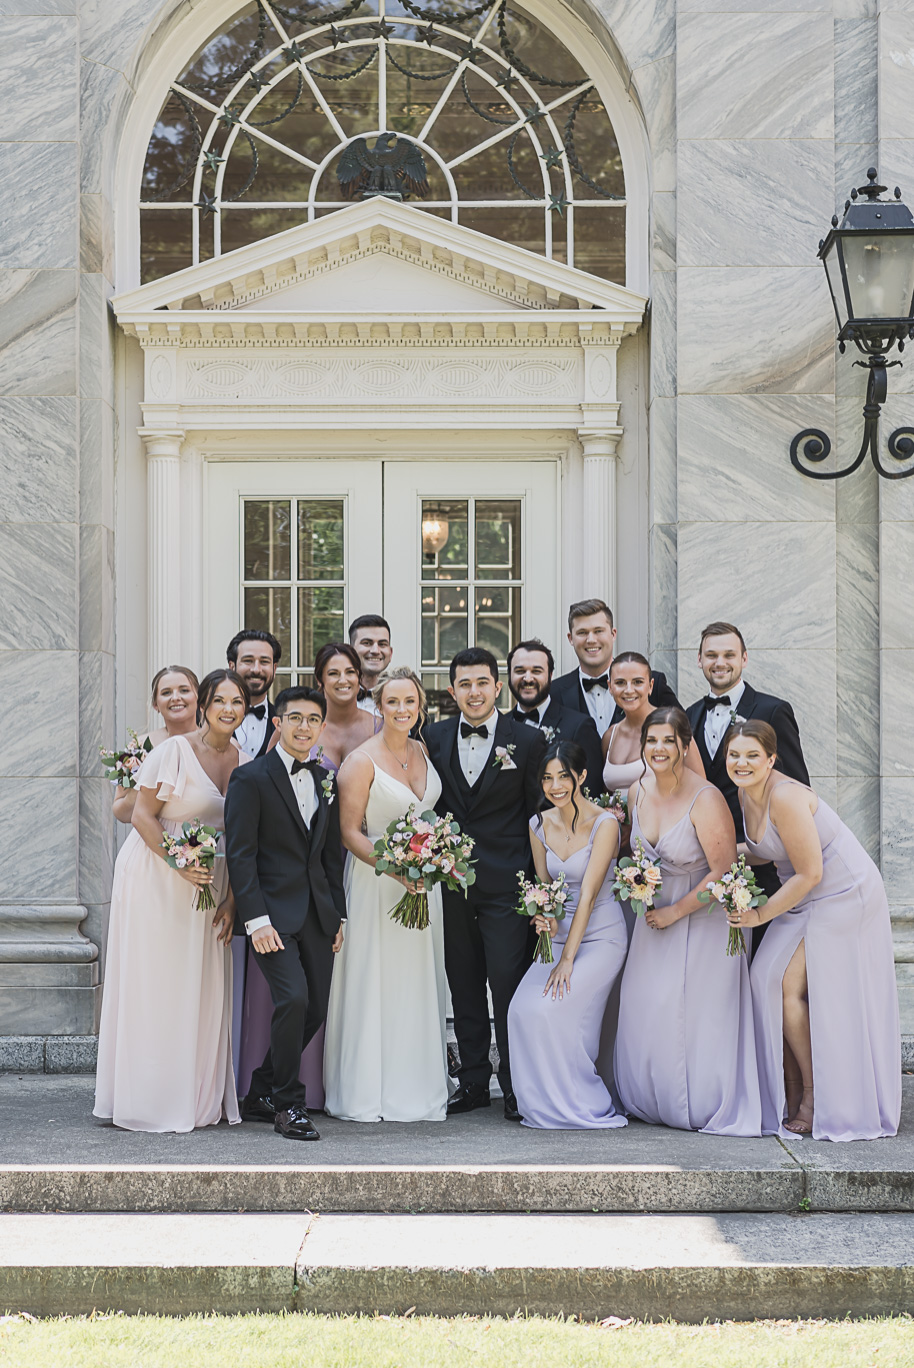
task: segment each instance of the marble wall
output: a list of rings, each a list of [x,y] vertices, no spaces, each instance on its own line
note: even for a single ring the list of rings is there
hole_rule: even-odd
[[[905,684],[914,663],[909,583],[914,533],[914,482],[879,482],[870,469],[836,485],[803,480],[788,463],[789,439],[803,426],[830,432],[840,457],[857,449],[864,376],[835,352],[833,317],[815,247],[833,212],[871,164],[914,199],[914,0],[558,0],[606,39],[625,85],[639,102],[650,152],[651,278],[649,417],[650,650],[689,701],[704,687],[694,661],[700,628],[711,617],[732,618],[747,632],[751,680],[794,701],[814,780],[882,862],[892,901],[908,1030],[914,1030],[914,838],[914,733],[904,713]],[[115,735],[115,346],[107,306],[114,276],[114,203],[135,190],[118,159],[119,133],[135,92],[154,70],[161,36],[207,5],[203,0],[0,0],[0,177],[15,188],[0,208],[0,650],[0,800],[5,836],[0,858],[0,1034],[7,1032],[2,961],[21,924],[12,911],[31,905],[86,908],[82,930],[101,946],[113,856],[108,789],[99,774],[96,751]],[[914,420],[914,360],[891,373],[885,429]],[[53,831],[39,879],[15,855],[37,823]]]

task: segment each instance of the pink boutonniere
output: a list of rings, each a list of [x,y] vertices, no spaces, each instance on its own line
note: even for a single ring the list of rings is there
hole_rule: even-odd
[[[497,746],[495,749],[495,758],[493,762],[495,767],[506,771],[516,769],[517,767],[513,759],[513,754],[517,746],[513,743],[506,746]]]

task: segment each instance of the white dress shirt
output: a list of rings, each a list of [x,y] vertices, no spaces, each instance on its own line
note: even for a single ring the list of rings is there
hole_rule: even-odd
[[[313,774],[305,767],[292,776],[291,768],[295,758],[285,750],[280,742],[275,749],[277,754],[286,767],[302,818],[306,826],[310,828],[311,822],[317,809],[318,802]],[[268,916],[261,916],[245,923],[245,929],[248,935],[261,928],[272,924]]]
[[[381,716],[370,693],[357,703],[358,708],[376,717]]]
[[[253,757],[257,757],[265,739],[269,722],[269,707],[265,697],[263,704],[265,710],[263,718],[258,718],[253,711],[248,712],[241,724],[234,733],[234,737],[239,746],[244,752]]]
[[[716,706],[707,710],[705,718],[704,730],[705,740],[710,758],[714,758],[722,740],[731,723],[731,712],[738,712],[738,705],[745,689],[745,683],[741,680],[727,692],[729,704]]]
[[[462,714],[458,721],[458,757],[461,769],[470,786],[474,786],[482,774],[494,746],[496,725],[498,714],[496,709],[488,717],[478,724],[470,723],[469,725],[485,725],[488,734],[485,739],[477,735],[463,737],[460,730],[465,721]]]
[[[601,738],[610,725],[615,708],[615,701],[608,687],[598,685],[588,690],[584,688],[583,681],[589,678],[579,666],[579,675],[586,705],[589,712],[596,724]]]

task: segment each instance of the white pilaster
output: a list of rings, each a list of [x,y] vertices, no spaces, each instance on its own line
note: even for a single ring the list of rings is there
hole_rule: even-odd
[[[181,663],[181,609],[182,588],[181,569],[182,528],[181,509],[181,449],[185,432],[177,429],[159,429],[146,427],[139,430],[145,446],[147,458],[147,498],[149,626],[149,670],[153,673],[169,663]]]
[[[581,429],[578,435],[583,451],[583,554],[585,579],[588,585],[585,596],[602,598],[615,610],[616,578],[616,473],[617,451],[621,430],[608,428],[597,430]]]

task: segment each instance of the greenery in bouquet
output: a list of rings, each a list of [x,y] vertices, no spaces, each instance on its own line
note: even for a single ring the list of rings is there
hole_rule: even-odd
[[[565,888],[565,876],[563,872],[555,881],[548,882],[535,878],[529,881],[523,871],[518,871],[518,880],[520,892],[516,910],[518,914],[532,918],[541,915],[563,921],[568,909],[569,892]],[[534,960],[547,964],[553,963],[552,937],[548,931],[542,930],[538,934]]]
[[[392,822],[383,836],[374,843],[375,871],[379,876],[386,874],[404,879],[411,885],[388,915],[407,929],[425,930],[429,924],[428,892],[437,885],[466,894],[476,877],[472,859],[474,840],[461,831],[459,825],[450,814],[440,818],[432,809],[415,816],[415,807],[411,806],[407,815]]]

